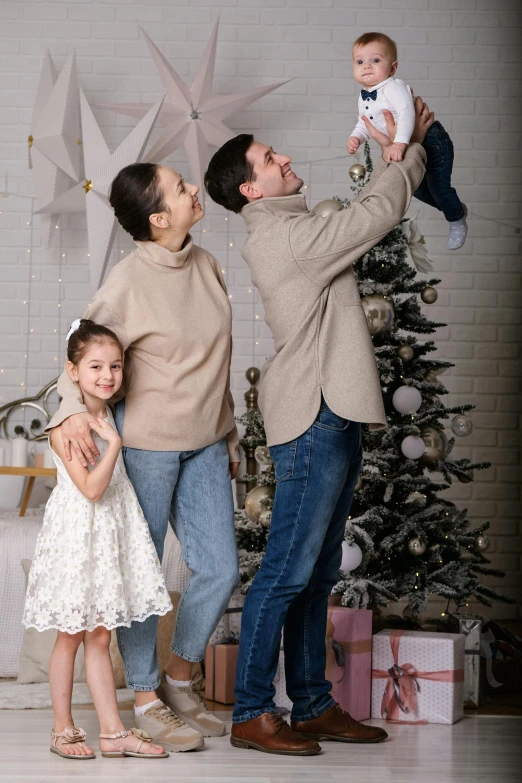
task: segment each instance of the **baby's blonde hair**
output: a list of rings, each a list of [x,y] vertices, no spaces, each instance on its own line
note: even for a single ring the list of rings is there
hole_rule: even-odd
[[[397,60],[397,47],[394,41],[388,35],[378,32],[371,32],[361,35],[353,44],[352,51],[357,47],[364,47],[371,43],[377,42],[385,44],[394,62]]]

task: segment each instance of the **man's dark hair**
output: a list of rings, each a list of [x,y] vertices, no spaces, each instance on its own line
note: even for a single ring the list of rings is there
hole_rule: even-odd
[[[118,220],[123,229],[131,235],[134,240],[147,241],[152,239],[151,226],[149,219],[150,215],[167,210],[159,183],[159,165],[154,163],[134,163],[123,168],[112,181],[109,199]]]
[[[255,180],[253,167],[247,159],[247,152],[254,140],[253,134],[240,134],[227,142],[214,154],[210,162],[204,178],[205,188],[212,200],[237,214],[248,203],[248,199],[240,192],[239,187],[243,183]]]

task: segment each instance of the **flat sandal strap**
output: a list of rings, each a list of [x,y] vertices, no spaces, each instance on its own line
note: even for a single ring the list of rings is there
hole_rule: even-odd
[[[120,731],[113,734],[100,734],[99,737],[101,739],[116,739],[125,738],[127,737],[129,733],[125,729],[124,731]]]

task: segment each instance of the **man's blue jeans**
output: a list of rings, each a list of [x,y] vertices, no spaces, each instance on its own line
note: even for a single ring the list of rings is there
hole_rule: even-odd
[[[325,678],[326,653],[325,644],[328,597],[338,578],[345,528],[362,460],[361,425],[335,415],[323,400],[316,421],[306,432],[294,441],[269,448],[275,467],[277,485],[265,557],[248,593],[243,611],[233,717],[234,723],[240,723],[276,709],[273,700],[275,690],[272,684],[276,672],[283,625],[287,693],[293,703],[292,720],[309,720],[328,710],[335,703],[330,695],[331,685]]]
[[[227,444],[223,439],[207,447],[193,451],[173,452],[140,450],[124,447],[123,451],[125,466],[147,521],[155,548],[161,562],[169,518],[180,544],[184,559],[191,573],[180,600],[172,647],[172,651],[186,660],[195,662],[203,659],[207,643],[228,604],[229,598],[239,580],[234,524],[234,514]],[[156,644],[158,617],[153,615],[143,622],[133,622],[130,628],[117,628],[117,637],[125,668],[128,688],[139,691],[154,691],[159,684]],[[124,401],[116,405],[115,420],[120,436],[123,428]]]
[[[465,215],[465,210],[456,192],[455,188],[451,186],[451,179],[454,156],[454,148],[450,137],[439,121],[435,121],[427,132],[422,145],[427,152],[426,173],[419,187],[414,194],[417,199],[443,212],[445,219],[449,222],[454,222],[462,219]]]

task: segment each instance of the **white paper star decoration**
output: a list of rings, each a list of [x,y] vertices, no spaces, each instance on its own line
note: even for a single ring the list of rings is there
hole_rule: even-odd
[[[163,97],[153,105],[141,120],[114,152],[110,152],[90,106],[82,90],[80,88],[80,101],[85,170],[85,178],[65,193],[38,211],[45,213],[62,213],[87,212],[87,220],[91,289],[94,294],[102,283],[116,227],[114,212],[108,200],[111,183],[118,172],[127,165],[140,161],[145,147],[163,101]]]
[[[74,51],[69,57],[58,78],[48,49],[44,58],[28,140],[29,154],[29,167],[33,169],[37,193],[37,203],[40,208],[53,201],[70,187],[71,177],[77,180],[80,175],[80,155],[79,138],[80,134],[77,75]],[[52,218],[52,214],[41,214],[41,236],[44,247],[49,248]]]
[[[165,88],[166,98],[158,118],[158,125],[166,127],[159,138],[145,156],[145,160],[159,162],[184,144],[193,180],[202,190],[204,173],[208,160],[208,145],[220,146],[236,135],[222,121],[229,116],[287,82],[282,82],[244,92],[212,97],[212,90],[218,29],[217,21],[191,87],[186,85],[145,32],[142,31],[154,59]],[[150,108],[151,104],[97,104],[101,107],[132,117],[141,118]]]

